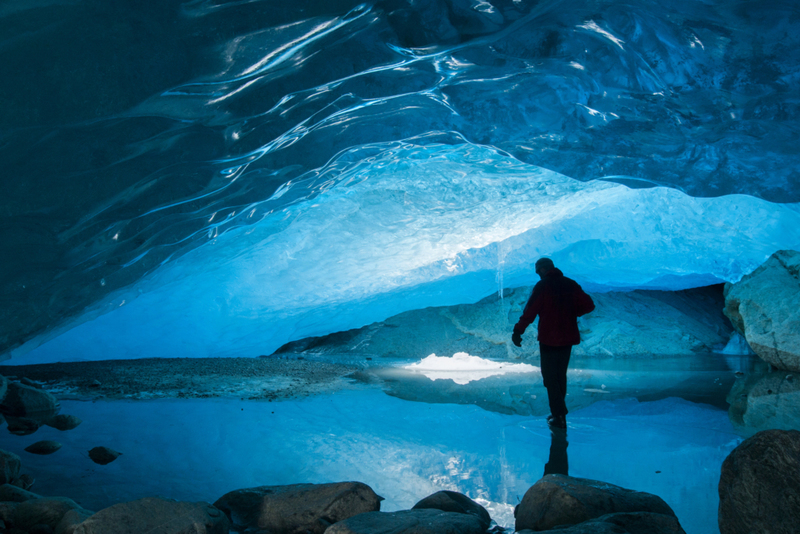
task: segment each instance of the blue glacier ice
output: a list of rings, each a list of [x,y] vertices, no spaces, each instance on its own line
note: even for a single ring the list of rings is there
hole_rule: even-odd
[[[532,264],[539,256],[549,256],[587,288],[682,288],[725,280],[736,281],[777,249],[800,247],[800,205],[776,204],[743,194],[699,199],[668,187],[632,188],[604,181],[583,182],[518,161],[493,149],[472,145],[421,145],[402,142],[344,153],[319,174],[286,185],[269,199],[249,205],[237,215],[253,223],[223,230],[211,220],[205,244],[161,266],[131,286],[107,297],[57,336],[26,353],[25,346],[16,352],[28,363],[68,360],[151,357],[251,356],[270,353],[288,341],[362,326],[414,308],[476,301],[497,290],[496,274],[500,268],[507,287],[533,282]],[[272,206],[297,190],[319,189],[311,198],[302,197],[279,210]]]

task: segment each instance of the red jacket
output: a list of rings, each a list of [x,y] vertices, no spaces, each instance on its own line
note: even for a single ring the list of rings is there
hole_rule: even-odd
[[[530,324],[539,316],[538,339],[542,344],[552,346],[563,346],[576,345],[580,343],[580,336],[577,324],[577,317],[584,315],[594,310],[595,306],[592,300],[575,281],[564,276],[560,269],[554,268],[547,273],[535,286],[522,315],[513,330],[517,334],[522,335]]]

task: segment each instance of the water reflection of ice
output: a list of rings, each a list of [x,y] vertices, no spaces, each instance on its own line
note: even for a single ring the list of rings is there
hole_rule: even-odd
[[[471,382],[495,376],[500,376],[512,373],[529,373],[540,372],[539,368],[528,364],[501,362],[485,359],[462,352],[458,352],[451,357],[441,357],[432,354],[417,363],[406,365],[405,369],[419,372],[431,380],[450,379],[456,384],[465,385]]]
[[[458,490],[485,504],[498,524],[513,528],[513,509],[527,489],[542,476],[550,456],[551,437],[543,418],[490,412],[473,405],[415,403],[390,396],[374,386],[357,386],[335,394],[277,402],[206,399],[135,401],[62,402],[62,412],[80,416],[85,422],[73,431],[59,432],[49,427],[25,438],[0,433],[0,447],[22,456],[24,471],[38,479],[33,489],[43,495],[66,495],[95,511],[111,504],[150,495],[212,502],[230,490],[262,485],[353,480],[365,482],[386,498],[382,510],[406,509],[425,496],[442,489]],[[631,399],[605,401],[569,413],[569,475],[597,479],[661,496],[672,506],[689,534],[705,534],[716,529],[717,487],[720,465],[739,440],[724,410],[675,398],[641,403]],[[96,445],[108,446],[124,453],[118,460],[104,467],[91,463],[86,452]],[[23,451],[25,446],[42,439],[56,439],[65,445],[52,456],[34,456]]]

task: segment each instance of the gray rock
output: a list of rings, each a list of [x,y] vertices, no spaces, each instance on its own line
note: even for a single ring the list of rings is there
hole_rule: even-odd
[[[751,348],[763,359],[778,368],[793,371],[800,371],[800,316],[797,312],[800,307],[800,251],[785,250],[774,253],[764,264],[735,284],[727,284],[725,290],[725,313],[738,331],[744,335]]]
[[[57,451],[62,447],[61,443],[51,440],[42,440],[44,441],[39,441],[30,445],[24,449],[25,451],[33,454],[44,455],[48,455],[53,453]]]
[[[60,522],[56,526],[54,530],[54,534],[73,534],[79,524],[83,522],[90,517],[94,513],[81,508],[68,511],[62,518]]]
[[[15,502],[19,503],[34,499],[42,498],[41,496],[11,484],[0,485],[0,502]]]
[[[14,512],[11,523],[15,528],[26,529],[30,529],[36,525],[44,524],[53,529],[56,527],[66,513],[71,510],[80,508],[79,505],[70,499],[63,497],[42,497],[40,498],[28,500],[18,504]]]
[[[675,516],[671,508],[659,497],[648,493],[631,490],[599,481],[571,477],[563,475],[551,474],[543,477],[527,491],[522,500],[515,510],[516,529],[546,530],[562,525],[574,525],[612,513],[631,512],[651,512]]]
[[[243,530],[248,528],[265,530],[273,534],[322,534],[329,525],[359,514],[379,510],[383,498],[375,494],[369,486],[359,482],[343,482],[326,484],[302,484],[279,486],[265,486],[233,491],[222,496],[214,505],[225,513],[231,521],[234,529]]]
[[[45,422],[46,425],[62,431],[72,430],[81,424],[82,420],[76,416],[60,414]]]
[[[735,534],[756,533],[785,534],[797,532],[797,522],[800,515],[800,431],[767,430],[750,437],[733,450],[723,463],[719,485],[720,501],[718,515],[720,534]]]
[[[333,524],[326,530],[324,534],[483,534],[486,530],[481,520],[476,516],[469,514],[442,511],[433,509],[416,509],[389,513],[383,512],[371,512],[358,515]]]
[[[482,523],[484,529],[488,529],[491,523],[491,517],[484,507],[461,493],[443,490],[435,493],[423,499],[414,505],[411,509],[435,509],[443,511],[475,515]]]
[[[20,457],[13,453],[4,450],[0,450],[0,484],[6,484],[17,478],[19,474],[21,466],[21,461]]]
[[[228,534],[230,525],[226,515],[208,503],[200,502],[181,502],[152,497],[135,501],[117,504],[97,512],[75,527],[72,534],[140,534],[144,533],[173,534]]]
[[[0,404],[0,412],[7,417],[29,418],[41,423],[52,418],[58,413],[60,406],[56,398],[44,390],[14,382],[9,382],[7,392],[3,400]]]
[[[92,448],[88,453],[91,460],[100,465],[106,465],[117,459],[122,453],[116,451],[107,447],[101,446]]]

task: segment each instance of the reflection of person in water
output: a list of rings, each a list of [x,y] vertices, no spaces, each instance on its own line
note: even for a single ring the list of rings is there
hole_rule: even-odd
[[[551,444],[548,462],[545,464],[544,475],[553,474],[559,474],[568,476],[568,460],[567,449],[568,445],[566,429],[556,428],[551,428]]]
[[[530,324],[539,316],[538,334],[541,368],[544,385],[547,389],[551,414],[547,420],[552,427],[566,428],[566,416],[568,412],[565,401],[567,385],[567,372],[572,346],[580,343],[580,336],[576,318],[594,310],[595,306],[592,300],[576,282],[564,276],[549,258],[540,258],[535,265],[536,272],[541,278],[534,288],[522,315],[513,330],[512,341],[517,347],[521,346],[522,335]]]

